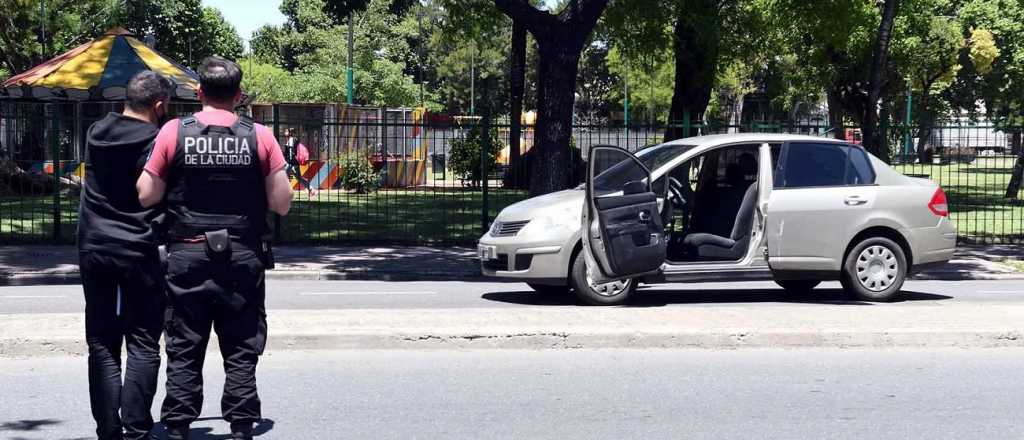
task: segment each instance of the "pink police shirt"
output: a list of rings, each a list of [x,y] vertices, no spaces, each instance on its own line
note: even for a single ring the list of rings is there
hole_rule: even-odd
[[[166,180],[168,172],[174,158],[180,124],[179,118],[166,122],[157,135],[152,153],[144,168],[148,172]],[[255,124],[254,129],[257,137],[259,161],[265,177],[281,169],[286,165],[280,145],[269,128],[260,124]],[[210,110],[196,113],[194,115],[200,123],[207,125],[223,126],[230,127],[239,119],[234,113],[223,110]]]

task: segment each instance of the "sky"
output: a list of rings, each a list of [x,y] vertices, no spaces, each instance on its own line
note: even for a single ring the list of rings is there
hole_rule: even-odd
[[[285,22],[285,16],[279,11],[280,0],[246,0],[242,2],[235,0],[202,0],[203,5],[217,7],[221,12],[227,21],[235,27],[242,39],[247,41],[251,36],[253,31],[265,24],[281,24]]]
[[[280,0],[246,0],[242,2],[235,0],[203,0],[203,5],[216,7],[221,11],[227,21],[233,25],[244,40],[248,41],[254,30],[265,24],[281,24],[285,22],[285,16],[279,11]],[[544,0],[549,7],[557,4],[558,0]]]

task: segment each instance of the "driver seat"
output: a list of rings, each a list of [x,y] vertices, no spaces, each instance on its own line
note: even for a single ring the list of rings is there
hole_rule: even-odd
[[[687,235],[683,241],[683,246],[689,259],[699,261],[736,261],[741,259],[746,251],[750,242],[758,191],[757,182],[753,182],[746,190],[734,221],[730,236],[726,237],[707,233],[696,233]]]

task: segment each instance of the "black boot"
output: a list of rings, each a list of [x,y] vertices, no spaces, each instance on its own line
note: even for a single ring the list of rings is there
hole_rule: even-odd
[[[253,440],[253,422],[236,422],[231,424],[231,440]]]
[[[167,425],[166,429],[167,431],[167,440],[189,440],[189,433],[190,429],[189,425]]]

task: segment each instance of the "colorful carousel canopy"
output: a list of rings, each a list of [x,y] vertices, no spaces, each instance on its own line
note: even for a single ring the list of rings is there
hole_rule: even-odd
[[[196,100],[196,90],[199,84],[197,75],[187,68],[154,50],[123,28],[115,28],[108,31],[99,38],[80,46],[5,81],[0,89],[0,99],[99,101],[120,100],[124,98],[126,84],[137,72],[148,69],[155,71],[171,79],[176,86],[174,98],[186,100]]]

